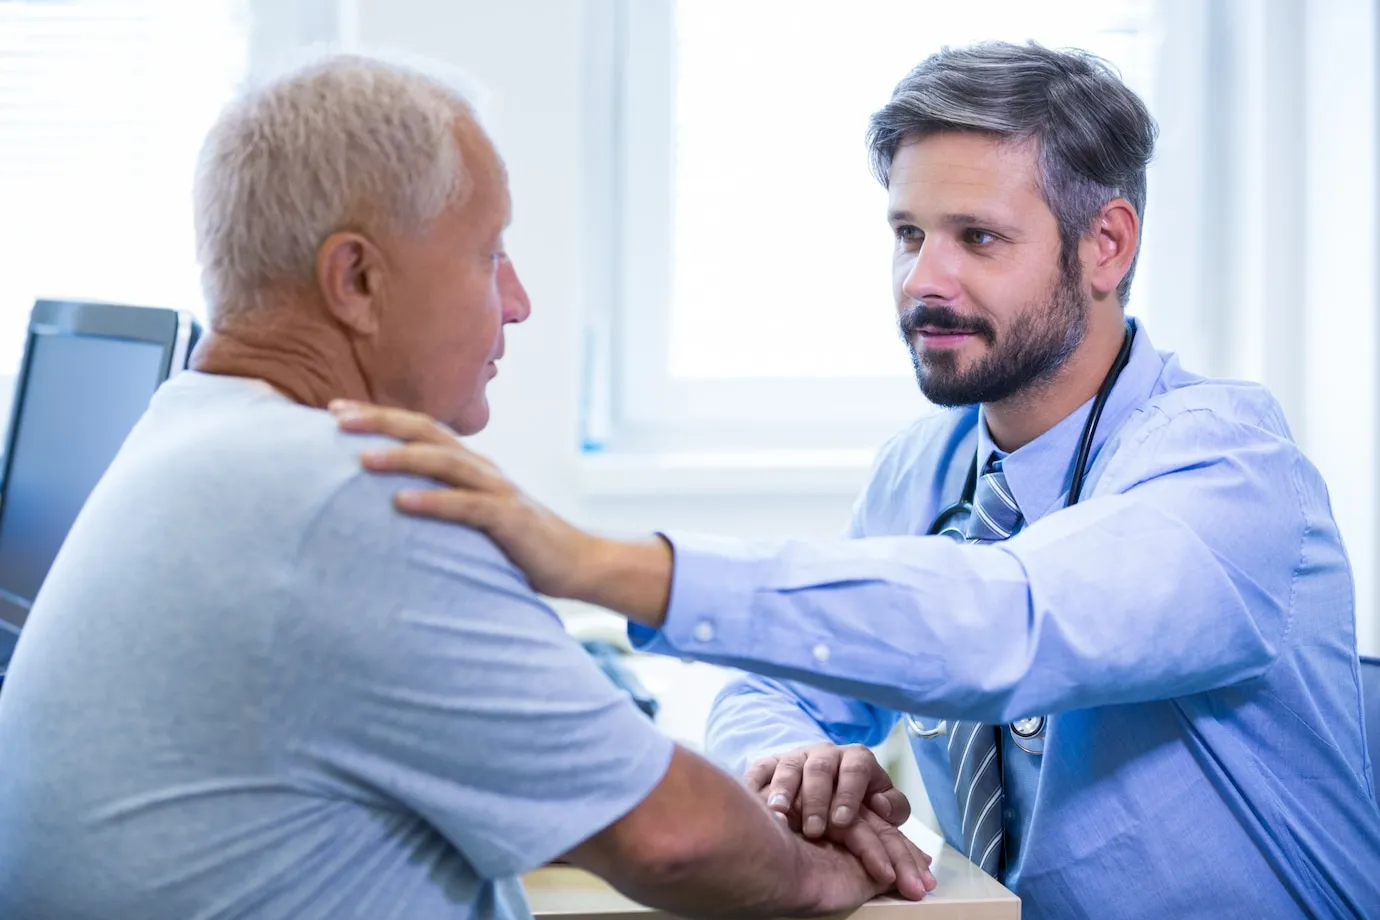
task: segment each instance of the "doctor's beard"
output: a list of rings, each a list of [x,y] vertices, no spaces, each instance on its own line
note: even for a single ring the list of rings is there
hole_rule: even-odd
[[[1089,306],[1080,289],[1080,272],[1064,270],[1052,290],[1042,301],[1031,303],[999,331],[984,317],[967,318],[950,307],[919,303],[899,318],[899,331],[909,350],[920,390],[932,404],[949,407],[1000,402],[1048,379],[1060,369],[1082,342],[1087,330]],[[958,354],[945,350],[918,352],[913,342],[918,328],[925,327],[971,331],[987,342],[987,352],[971,367],[960,370]]]

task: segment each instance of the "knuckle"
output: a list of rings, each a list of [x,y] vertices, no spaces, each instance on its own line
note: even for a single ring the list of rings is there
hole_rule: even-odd
[[[775,778],[781,781],[793,781],[799,777],[802,771],[801,765],[793,762],[783,761],[776,766],[774,773]]]
[[[452,493],[431,492],[427,493],[429,497],[427,507],[434,512],[447,517],[454,517],[469,520],[469,509],[462,496]]]
[[[801,777],[797,775],[787,773],[785,774],[778,772],[771,781],[770,785],[774,792],[779,792],[794,795],[803,785]]]
[[[846,759],[839,765],[839,772],[853,776],[866,777],[871,775],[873,771],[873,766],[865,761],[857,759]]]
[[[380,407],[376,410],[381,418],[385,420],[398,429],[411,433],[420,433],[425,431],[430,419],[415,411],[393,408]]]

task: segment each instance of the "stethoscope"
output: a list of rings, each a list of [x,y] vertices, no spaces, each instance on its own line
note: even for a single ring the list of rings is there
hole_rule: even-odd
[[[1128,320],[1122,346],[1097,393],[1083,429],[1074,461],[1072,480],[1064,508],[1071,507],[1080,500],[1098,425],[1112,390],[1129,360],[1136,329],[1135,320]],[[960,498],[939,512],[927,531],[927,535],[939,535],[972,513],[978,474],[979,460],[976,448]],[[1043,754],[1047,717],[1039,716],[1012,721],[1009,726],[1014,743],[1024,751],[1037,756]],[[929,739],[947,735],[949,731],[949,722],[943,719],[933,728],[925,728],[914,714],[906,713],[905,718],[906,731],[916,739]]]

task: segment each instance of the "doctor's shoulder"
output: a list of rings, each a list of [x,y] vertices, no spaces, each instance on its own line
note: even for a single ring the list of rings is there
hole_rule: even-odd
[[[1191,375],[1167,366],[1166,371],[1155,391],[1127,420],[1118,434],[1125,434],[1140,428],[1171,424],[1187,419],[1208,429],[1254,429],[1292,443],[1294,439],[1281,405],[1267,387],[1254,381]]]
[[[1268,453],[1307,463],[1294,440],[1280,403],[1265,386],[1251,381],[1183,375],[1176,380],[1162,380],[1153,393],[1127,417],[1111,436],[1096,465],[1103,467],[1108,486],[1127,477],[1131,481],[1173,471],[1164,465],[1197,464],[1189,455],[1202,451],[1217,457],[1224,449],[1271,446]]]

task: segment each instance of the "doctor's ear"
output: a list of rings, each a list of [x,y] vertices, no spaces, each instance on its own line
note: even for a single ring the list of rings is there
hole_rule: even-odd
[[[1081,253],[1085,280],[1091,287],[1095,296],[1115,296],[1118,287],[1133,263],[1140,239],[1140,220],[1132,205],[1124,199],[1118,198],[1108,203],[1094,219],[1089,233],[1084,237]]]
[[[374,243],[360,233],[341,232],[329,236],[318,249],[316,263],[316,280],[326,308],[339,322],[358,334],[367,336],[377,333],[384,273],[382,253]]]

